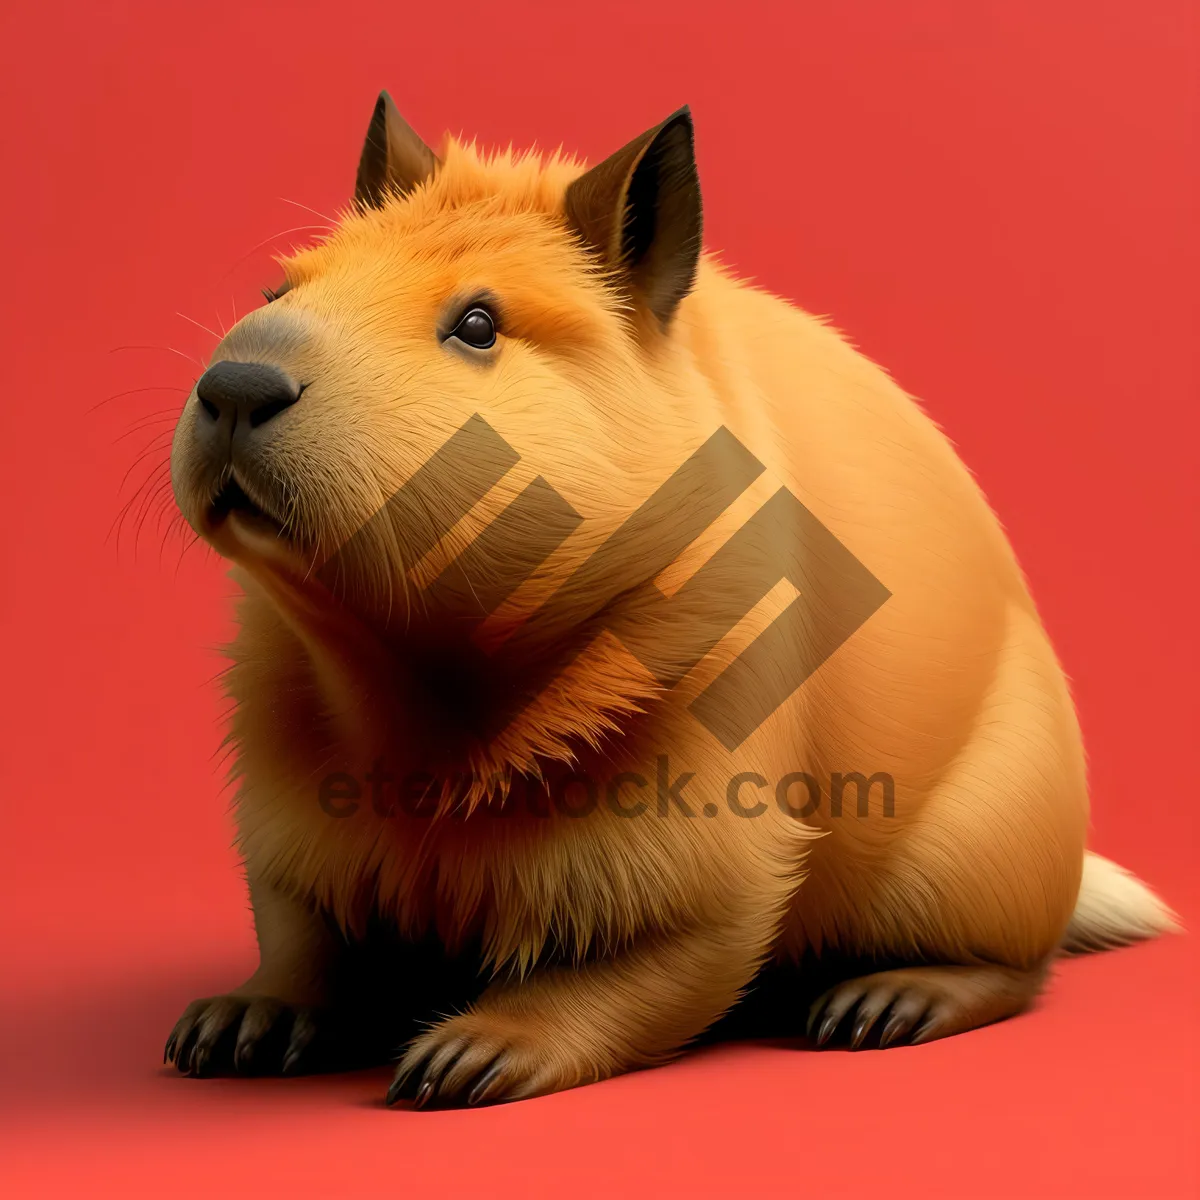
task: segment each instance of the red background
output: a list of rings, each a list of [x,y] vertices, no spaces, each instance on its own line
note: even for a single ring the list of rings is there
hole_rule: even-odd
[[[370,107],[381,85],[429,140],[448,127],[490,142],[568,146],[596,159],[686,101],[694,107],[710,244],[738,269],[834,320],[919,397],[955,440],[1009,529],[1075,687],[1094,772],[1094,844],[1152,881],[1188,917],[1196,912],[1195,649],[1196,228],[1195,41],[1189,0],[1059,0],[543,5],[332,3],[130,3],[6,6],[0,30],[4,229],[2,386],[4,753],[1,1136],[9,1195],[182,1193],[700,1195],[1192,1196],[1195,1192],[1196,970],[1187,937],[1065,965],[1034,1015],[924,1048],[857,1055],[760,1045],[718,1046],[668,1068],[520,1105],[463,1114],[384,1111],[385,1073],[292,1081],[190,1081],[157,1066],[163,1039],[185,1001],[240,980],[254,955],[217,758],[219,644],[229,631],[228,584],[212,556],[146,524],[135,552],[133,519],[110,537],[119,510],[166,455],[164,436],[214,337],[277,278],[269,253],[346,198]]]

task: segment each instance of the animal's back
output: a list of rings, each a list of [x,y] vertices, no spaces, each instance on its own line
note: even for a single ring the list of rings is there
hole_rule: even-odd
[[[836,739],[836,727],[863,702],[904,713],[903,750],[910,766],[936,770],[948,748],[945,740],[971,721],[992,677],[1016,611],[1036,623],[1033,605],[1005,536],[981,492],[941,430],[894,381],[825,322],[706,264],[683,316],[692,349],[712,386],[715,402],[709,421],[724,423],[765,463],[774,486],[784,485],[890,590],[890,599],[812,680],[823,695],[804,711],[819,722],[835,688],[841,697],[827,735]],[[891,741],[882,728],[880,750]]]
[[[1081,744],[1068,689],[1003,532],[977,485],[941,431],[894,381],[824,322],[709,267],[704,271],[685,317],[695,330],[693,346],[715,388],[718,417],[762,459],[773,479],[787,487],[888,589],[892,596],[795,696],[794,719],[805,726],[804,749],[819,780],[838,772],[888,778],[895,806],[886,810],[878,789],[861,815],[853,787],[835,816],[832,794],[824,798],[814,818],[828,833],[814,849],[791,936],[797,946],[836,942],[853,952],[893,952],[920,942],[924,954],[992,953],[1004,961],[1039,961],[1058,942],[1073,907],[1083,860],[1088,801]]]

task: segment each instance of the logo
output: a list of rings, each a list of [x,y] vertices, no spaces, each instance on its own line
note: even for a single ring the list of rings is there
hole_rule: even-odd
[[[736,749],[888,600],[890,592],[788,489],[780,488],[669,598],[652,581],[700,536],[766,469],[725,427],[721,427],[665,480],[496,650],[480,655],[526,682],[486,717],[485,739],[497,735],[604,631],[616,637],[666,691],[672,689],[781,581],[788,580],[798,595],[776,619],[689,704],[689,711],[729,751]],[[418,562],[520,462],[520,455],[478,414],[469,419],[318,572],[328,584],[337,579],[340,558],[358,542],[360,550],[389,529],[405,528],[408,557]],[[482,624],[563,544],[585,519],[540,475],[527,485],[422,593],[421,600],[433,611],[449,596],[470,597],[470,622]],[[587,633],[569,640],[570,649],[546,659],[540,652],[568,630]]]

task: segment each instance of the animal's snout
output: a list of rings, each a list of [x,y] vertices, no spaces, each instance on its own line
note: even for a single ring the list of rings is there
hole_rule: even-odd
[[[254,429],[271,420],[299,400],[304,388],[281,369],[271,364],[251,362],[221,361],[208,368],[195,387],[199,404],[213,424],[235,430],[240,427]]]

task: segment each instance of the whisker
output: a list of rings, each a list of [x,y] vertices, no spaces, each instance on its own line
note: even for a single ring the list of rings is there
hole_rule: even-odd
[[[159,433],[155,437],[132,462],[122,478],[121,484],[122,489],[128,481],[130,475],[139,463],[143,461],[153,451],[165,448],[161,442],[165,434]]]
[[[164,459],[149,473],[126,503],[122,505],[113,521],[105,538],[106,544],[115,537],[115,548],[119,555],[121,536],[126,519],[133,513],[136,505],[144,505],[149,495],[161,490],[164,483],[170,484],[169,462]],[[153,446],[147,448],[139,458],[143,458],[153,450]]]
[[[309,224],[293,227],[271,235],[261,241],[240,257],[232,264],[218,282],[223,282],[243,263],[253,255],[275,240],[293,233],[315,230],[327,231],[327,227]]]
[[[332,226],[337,225],[337,219],[301,202],[284,197],[277,197],[283,202],[294,206],[320,217]],[[314,225],[308,228],[316,228]]]
[[[215,339],[219,341],[222,337],[203,324],[177,311],[176,315],[192,324],[208,334]]]
[[[115,394],[100,401],[85,411],[90,414],[112,401],[133,395],[157,391],[170,391],[187,393],[191,391],[177,386],[163,385],[156,385],[131,389]]]
[[[178,413],[173,412],[164,414],[159,414],[143,420],[115,438],[110,444],[115,446],[138,433],[147,431],[159,425],[169,424],[174,425],[178,418]]]
[[[203,370],[203,364],[197,359],[173,347],[167,346],[136,344],[128,344],[111,348],[110,353],[131,350],[152,350],[173,353],[199,367]]]
[[[170,486],[170,463],[163,457],[121,507],[109,527],[103,542],[113,541],[118,555],[121,551],[121,537],[129,520],[134,522],[134,553],[137,553],[137,539],[144,523],[146,512]],[[166,447],[149,446],[139,457],[143,458],[156,450],[160,455]]]
[[[161,539],[159,547],[159,565],[162,566],[166,548],[172,537],[182,535],[183,531],[180,527],[180,514],[170,506],[162,505],[157,524]]]
[[[170,486],[170,482],[168,478],[146,493],[146,497],[141,507],[134,537],[134,554],[136,558],[143,530],[153,512],[155,505],[159,503],[159,521],[161,522],[164,511],[168,511],[160,503]]]
[[[175,579],[179,579],[178,578],[184,559],[190,550],[201,541],[200,536],[191,530],[191,537],[184,542],[178,559],[175,568]],[[180,521],[187,530],[191,529],[180,516]]]

